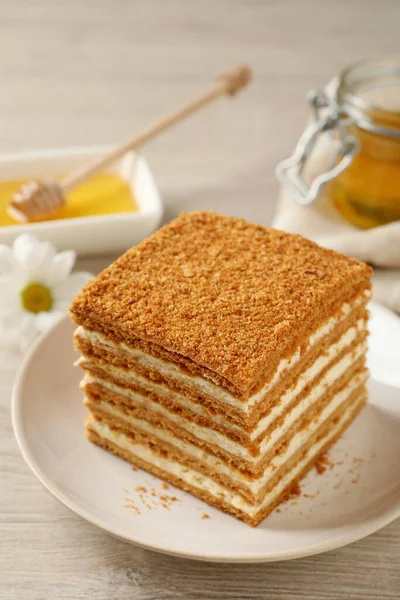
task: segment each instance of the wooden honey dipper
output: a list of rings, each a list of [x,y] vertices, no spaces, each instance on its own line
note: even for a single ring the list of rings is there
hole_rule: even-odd
[[[226,95],[233,96],[251,80],[251,69],[247,66],[238,66],[219,76],[213,86],[207,91],[176,111],[162,118],[103,157],[81,168],[67,176],[61,182],[36,180],[25,183],[18,192],[14,194],[7,208],[8,214],[21,223],[39,219],[48,216],[57,211],[67,202],[66,194],[71,190],[128,152],[141,146],[170,127],[222,96]]]

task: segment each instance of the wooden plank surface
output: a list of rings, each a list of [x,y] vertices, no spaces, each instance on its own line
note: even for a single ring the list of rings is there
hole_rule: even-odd
[[[276,162],[291,150],[306,116],[305,95],[310,88],[320,86],[350,60],[398,52],[399,1],[267,0],[147,0],[34,0],[0,0],[0,152],[119,141],[156,116],[199,91],[220,71],[237,62],[249,62],[256,71],[253,87],[233,101],[222,101],[149,146],[145,153],[155,173],[166,207],[166,220],[183,210],[206,208],[250,218],[266,224],[271,221],[278,187],[273,172]],[[362,541],[325,555],[284,563],[261,565],[214,565],[177,559],[137,549],[105,535],[64,508],[41,487],[22,460],[13,437],[10,419],[11,386],[21,358],[1,349],[0,364],[0,598],[33,600],[84,599],[102,600],[227,599],[393,599],[400,598],[400,520]],[[80,260],[80,266],[96,272],[109,262],[112,257]]]

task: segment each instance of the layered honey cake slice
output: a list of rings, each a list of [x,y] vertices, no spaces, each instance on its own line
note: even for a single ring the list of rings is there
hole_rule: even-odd
[[[207,212],[184,214],[129,251],[87,285],[72,304],[71,315],[77,326],[74,343],[82,355],[78,362],[85,372],[82,387],[88,412],[86,431],[88,439],[101,447],[254,526],[264,519],[285,497],[350,424],[366,402],[366,372],[367,304],[370,297],[370,268],[363,263],[320,247],[305,238]]]

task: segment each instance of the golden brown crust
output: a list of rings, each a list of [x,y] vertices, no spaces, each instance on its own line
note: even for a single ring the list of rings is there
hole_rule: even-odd
[[[120,448],[111,442],[101,437],[94,431],[87,427],[86,434],[88,439],[99,446],[134,465],[147,471],[175,486],[201,499],[208,504],[230,514],[252,526],[256,526],[263,520],[289,495],[291,490],[296,488],[298,484],[305,476],[308,472],[329,449],[343,433],[362,409],[366,401],[366,395],[362,394],[360,399],[355,406],[349,418],[343,425],[334,438],[328,441],[321,449],[305,466],[299,474],[282,492],[275,500],[261,510],[256,516],[252,517],[234,507],[220,498],[216,498],[206,491],[195,487],[185,482],[178,477],[166,472],[152,464],[145,461],[133,455],[126,450]]]
[[[72,304],[71,312],[74,322],[126,342],[139,338],[186,357],[220,375],[240,390],[246,391],[255,387],[270,366],[306,335],[311,323],[323,322],[338,302],[353,298],[357,292],[370,287],[370,268],[365,264],[323,248],[302,237],[247,223],[243,220],[219,216],[213,213],[201,212],[183,215],[125,254],[86,286]]]

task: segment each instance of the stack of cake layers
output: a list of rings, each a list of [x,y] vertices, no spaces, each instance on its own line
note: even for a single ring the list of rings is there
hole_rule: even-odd
[[[85,370],[82,387],[89,414],[85,425],[88,439],[128,461],[255,526],[277,506],[351,423],[366,402],[366,369],[367,305],[370,295],[370,269],[365,264],[320,247],[302,237],[250,224],[245,221],[204,212],[185,214],[124,255],[86,286],[70,308],[76,324],[75,343],[82,356],[77,363]]]

